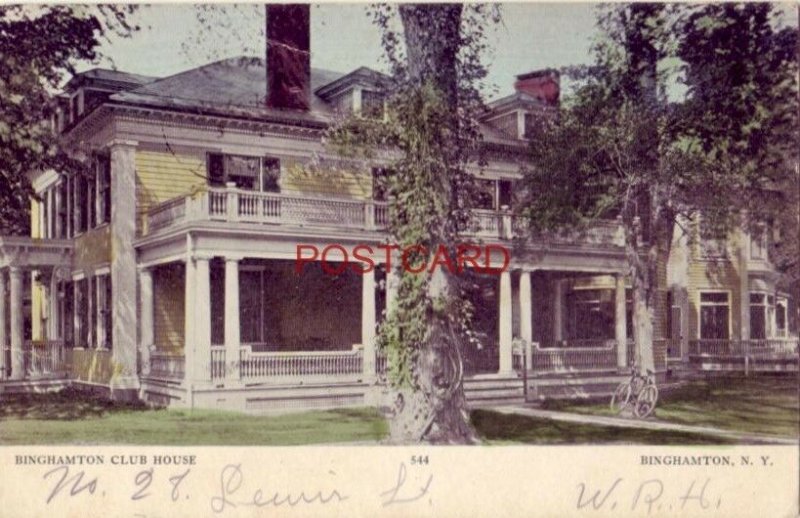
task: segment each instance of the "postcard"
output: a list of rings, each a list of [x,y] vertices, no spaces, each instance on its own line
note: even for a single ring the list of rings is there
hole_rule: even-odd
[[[800,69],[799,8],[790,3],[271,3],[19,4],[0,8],[0,517],[354,516],[429,517],[799,516],[800,510],[800,234]]]

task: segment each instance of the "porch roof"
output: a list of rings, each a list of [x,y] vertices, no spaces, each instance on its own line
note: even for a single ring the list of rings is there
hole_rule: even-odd
[[[70,240],[62,239],[42,239],[19,236],[0,236],[0,268],[15,266],[29,266],[33,267],[50,266],[70,266],[73,244]]]

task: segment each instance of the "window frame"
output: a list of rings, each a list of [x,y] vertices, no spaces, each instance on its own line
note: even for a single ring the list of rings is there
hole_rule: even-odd
[[[733,327],[732,320],[732,292],[728,289],[702,289],[698,291],[698,307],[697,330],[697,336],[702,340],[731,340]],[[727,334],[727,338],[705,338],[703,335],[703,326],[702,311],[704,306],[726,306],[728,311],[727,321],[728,325]],[[702,298],[703,294],[720,294],[723,293],[726,295],[726,303],[716,302],[703,302]]]

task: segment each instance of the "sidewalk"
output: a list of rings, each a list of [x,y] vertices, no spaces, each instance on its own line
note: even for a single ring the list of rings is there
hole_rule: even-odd
[[[677,424],[650,419],[642,420],[638,419],[590,415],[546,410],[520,406],[499,406],[490,409],[502,414],[515,415],[592,425],[645,429],[657,431],[666,431],[692,433],[717,436],[738,441],[747,444],[777,444],[798,445],[798,439],[758,434],[752,434],[719,429],[717,428]]]

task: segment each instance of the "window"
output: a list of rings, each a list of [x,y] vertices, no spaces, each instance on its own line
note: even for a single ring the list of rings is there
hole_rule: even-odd
[[[758,293],[750,293],[750,337],[753,339],[763,339],[767,338],[766,298],[764,294]]]
[[[110,222],[111,210],[111,182],[110,159],[108,155],[98,155],[96,163],[97,199],[97,224]]]
[[[362,90],[361,97],[361,112],[365,117],[383,119],[384,109],[384,95],[379,92],[367,90]]]
[[[700,244],[703,257],[727,257],[727,232],[725,228],[721,223],[710,221],[701,217],[700,224]]]
[[[60,224],[60,234],[56,237],[63,238],[71,237],[70,231],[71,229],[69,225],[70,223],[69,215],[70,211],[69,209],[71,201],[69,185],[69,179],[63,176],[58,187],[60,194],[59,218]]]
[[[759,260],[763,260],[767,258],[767,233],[765,227],[759,227],[751,230],[750,251],[751,259]]]
[[[96,292],[96,302],[98,322],[102,322],[104,331],[104,336],[100,337],[98,332],[97,348],[111,349],[112,341],[112,332],[113,328],[111,304],[112,299],[111,280],[108,274],[100,275],[95,278]]]
[[[512,202],[512,182],[508,180],[500,180],[497,182],[498,186],[498,208],[507,207],[511,208]]]
[[[76,347],[86,348],[90,346],[89,321],[89,280],[86,278],[73,282],[74,288],[74,310],[76,315],[74,341]]]
[[[700,294],[700,339],[728,339],[730,334],[730,315],[729,294],[726,292],[704,292]]]
[[[384,202],[388,200],[389,195],[388,184],[388,171],[383,168],[372,168],[372,200]]]
[[[570,333],[569,338],[578,340],[591,339],[613,339],[615,335],[615,323],[614,290],[579,290],[568,294],[567,303]]]
[[[209,153],[207,157],[207,173],[210,186],[224,186],[230,182],[235,183],[237,188],[247,190],[267,192],[279,192],[280,166],[280,160],[273,157],[259,157],[235,155],[229,155],[217,153]]]
[[[776,337],[786,337],[788,333],[787,326],[787,302],[783,300],[777,303],[775,307],[775,323]]]
[[[491,210],[495,208],[495,180],[490,180],[479,179],[475,181],[475,193],[473,203],[473,207],[477,209],[482,209]]]

